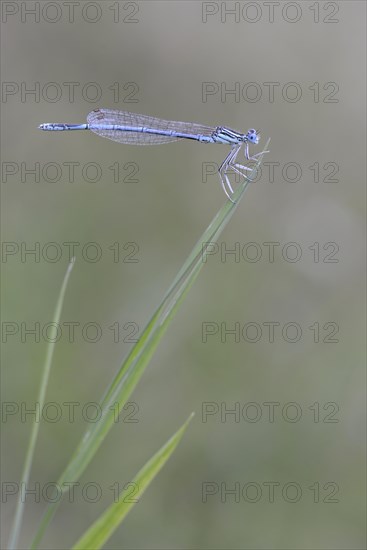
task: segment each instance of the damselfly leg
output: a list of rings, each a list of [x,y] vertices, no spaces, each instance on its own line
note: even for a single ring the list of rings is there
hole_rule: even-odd
[[[228,198],[233,202],[231,195],[233,195],[234,191],[231,185],[228,177],[227,172],[237,155],[243,144],[236,144],[231,150],[220,166],[218,172],[221,183],[222,188]],[[226,191],[228,186],[229,191],[230,192]]]
[[[231,202],[235,202],[232,197],[234,193],[234,191],[228,176],[228,172],[233,171],[245,179],[248,179],[246,175],[242,171],[253,171],[255,167],[249,167],[236,162],[236,159],[243,145],[246,159],[250,161],[258,161],[257,157],[270,151],[263,151],[252,156],[249,155],[249,150],[248,143],[235,144],[220,166],[218,171],[222,187],[226,195]]]
[[[241,165],[235,162],[237,156],[241,149],[243,144],[236,144],[231,150],[220,166],[218,171],[221,182],[221,185],[226,195],[231,202],[235,202],[232,197],[234,193],[234,191],[231,185],[228,175],[228,171],[233,171],[242,177],[248,180],[247,176],[239,169],[250,171],[252,170],[251,168]]]

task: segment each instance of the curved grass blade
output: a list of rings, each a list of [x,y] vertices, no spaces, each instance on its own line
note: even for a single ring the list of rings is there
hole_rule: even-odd
[[[246,181],[237,188],[233,197],[236,202],[226,201],[195,245],[165,296],[162,302],[145,328],[139,340],[128,354],[121,367],[102,399],[101,408],[101,415],[99,421],[89,426],[56,485],[66,493],[69,489],[67,484],[77,481],[93,457],[114,423],[116,406],[121,410],[135,388],[161,339],[184,298],[190,289],[204,264],[203,258],[207,244],[215,242],[232,216],[249,184],[256,177],[258,168],[262,160],[263,154],[258,157],[253,169],[247,177]],[[36,549],[61,500],[60,498],[56,503],[49,504],[31,546],[32,550]],[[269,139],[264,149],[267,150]]]
[[[185,423],[158,451],[143,467],[138,473],[132,481],[132,485],[138,489],[132,498],[131,489],[131,484],[120,493],[118,501],[109,506],[105,512],[99,517],[83,535],[72,548],[72,550],[96,550],[100,549],[118,527],[123,520],[134,505],[139,501],[141,496],[171,455],[181,439],[193,416],[193,412]]]
[[[25,461],[21,477],[19,493],[13,522],[8,545],[9,550],[13,550],[18,548],[18,542],[21,526],[24,510],[25,499],[24,490],[28,485],[29,477],[31,468],[37,439],[39,431],[40,423],[35,421],[32,427],[30,439],[26,453]],[[48,343],[38,397],[39,410],[43,409],[47,387],[55,346],[57,339],[57,327],[59,324],[64,298],[68,282],[75,260],[73,258],[69,264],[61,287],[54,314],[50,332],[51,334]]]

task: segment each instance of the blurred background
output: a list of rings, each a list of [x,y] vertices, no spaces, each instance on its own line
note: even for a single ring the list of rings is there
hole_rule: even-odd
[[[41,122],[84,123],[89,112],[102,107],[241,130],[260,128],[262,138],[256,152],[271,138],[270,149],[257,180],[249,189],[160,345],[127,408],[86,471],[71,503],[66,498],[43,540],[42,548],[68,548],[113,500],[113,487],[122,487],[192,412],[197,413],[175,454],[106,546],[111,549],[271,549],[364,548],[364,471],[365,209],[365,4],[361,2],[226,2],[156,1],[122,2],[2,2],[2,139],[3,400],[12,404],[3,418],[3,481],[19,481],[32,420],[24,410],[34,408],[54,307],[72,248],[76,258],[64,305],[42,427],[31,482],[41,491],[57,478],[94,414],[86,405],[99,400],[194,245],[225,200],[215,171],[229,151],[227,146],[183,142],[151,147],[120,145],[87,132],[42,132],[36,129]],[[26,549],[46,506],[42,493],[38,501],[29,495],[20,546]],[[7,495],[2,514],[2,548],[6,547],[16,499]],[[100,487],[101,494],[95,499],[89,484]],[[74,418],[69,414],[72,401],[76,403]]]

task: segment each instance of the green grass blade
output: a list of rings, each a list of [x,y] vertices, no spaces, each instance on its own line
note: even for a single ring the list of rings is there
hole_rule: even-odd
[[[139,341],[134,347],[119,371],[103,399],[103,404],[110,400],[111,397],[119,386],[134,359],[147,343],[152,336],[157,324],[165,320],[165,311],[168,316],[171,308],[173,307],[181,292],[186,294],[186,291],[190,288],[203,265],[203,256],[205,253],[205,245],[216,241],[231,218],[241,199],[244,193],[248,188],[250,183],[256,176],[263,157],[263,153],[259,157],[253,169],[245,183],[239,186],[234,195],[234,202],[227,200],[218,212],[208,227],[204,232],[196,243],[165,296],[161,304],[153,316],[144,330]],[[267,150],[270,140],[266,143],[264,151]]]
[[[118,501],[109,506],[105,512],[100,516],[74,545],[72,550],[99,550],[103,545],[111,536],[138,500],[141,496],[172,454],[182,437],[193,415],[193,412],[185,423],[166,443],[143,467],[133,479],[132,484],[137,487],[138,493],[132,497],[131,492],[130,485],[120,493]]]
[[[115,418],[116,402],[120,411],[135,388],[161,339],[184,298],[194,282],[204,264],[203,259],[203,250],[207,242],[215,242],[231,218],[248,186],[255,177],[263,155],[260,155],[253,169],[249,174],[246,181],[238,187],[234,195],[235,204],[228,200],[221,208],[194,247],[156,311],[142,333],[140,338],[126,358],[117,374],[103,397],[101,405],[101,416],[98,422],[90,425],[72,456],[65,470],[58,481],[58,486],[67,493],[68,486],[64,484],[77,481],[93,457],[114,423]],[[36,549],[48,524],[51,520],[61,500],[56,503],[50,505],[43,518],[32,544],[32,550]],[[264,148],[267,149],[269,140]]]
[[[29,477],[33,459],[36,444],[39,431],[40,423],[35,421],[32,427],[30,439],[26,453],[25,461],[21,477],[18,499],[8,545],[9,550],[13,550],[18,548],[18,541],[23,517],[25,500],[24,495],[24,490],[28,485]],[[40,410],[43,409],[47,387],[55,346],[57,339],[57,327],[59,324],[64,298],[68,282],[74,263],[74,259],[72,259],[68,266],[60,291],[55,310],[51,327],[51,332],[47,349],[39,391],[38,400]]]

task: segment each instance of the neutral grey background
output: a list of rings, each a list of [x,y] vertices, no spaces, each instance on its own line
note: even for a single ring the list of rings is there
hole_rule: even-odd
[[[131,400],[138,404],[137,423],[121,422],[115,426],[83,477],[74,503],[64,502],[43,541],[43,548],[68,548],[112,501],[111,484],[126,482],[194,410],[197,414],[176,453],[105,548],[133,549],[173,548],[294,549],[365,548],[364,527],[364,323],[365,105],[365,2],[279,2],[272,15],[267,2],[79,2],[72,9],[63,2],[2,2],[3,237],[15,253],[3,256],[3,320],[20,331],[4,337],[3,399],[30,407],[34,404],[47,342],[44,333],[38,342],[24,331],[38,322],[42,330],[49,324],[68,260],[66,242],[80,243],[62,314],[62,334],[57,346],[47,399],[62,407],[61,421],[44,420],[31,480],[43,487],[58,476],[88,424],[80,415],[83,404],[99,400],[132,344],[123,340],[129,332],[124,323],[137,323],[140,333],[194,244],[225,200],[215,174],[203,178],[204,163],[221,163],[229,148],[182,142],[146,148],[120,145],[88,133],[47,133],[36,130],[41,122],[83,123],[89,111],[99,107],[133,111],[164,118],[227,126],[243,131],[253,127],[261,129],[262,139],[257,151],[272,137],[260,180],[252,185],[223,235],[167,333]],[[3,480],[19,481],[31,423],[15,413],[3,422]],[[27,548],[46,503],[29,497],[20,548]],[[239,407],[244,414],[239,418],[217,414],[202,422],[202,407],[205,402],[217,403],[219,411]],[[16,498],[10,496],[3,508],[2,548],[6,545]],[[103,497],[96,503],[84,502],[81,489],[89,482],[100,484]],[[262,489],[257,503],[250,488],[248,500],[224,493],[236,485]],[[292,481],[302,490],[298,502],[288,502],[284,486]],[[222,330],[236,325],[249,333],[238,342]],[[93,322],[102,330],[99,342],[91,343],[93,328],[83,336],[82,327]],[[202,484],[211,481],[219,491],[203,503]],[[74,423],[69,421],[65,402],[79,402]],[[127,263],[127,243],[135,243],[137,263]],[[202,329],[205,322],[219,330],[203,342]],[[113,243],[119,243],[124,261],[113,262]],[[75,341],[69,342],[66,323],[76,322]],[[277,483],[274,502],[269,502],[267,482]],[[39,261],[20,250],[41,247]],[[94,248],[85,244],[95,242],[103,257],[93,263]],[[268,339],[268,322],[276,322],[273,344]],[[120,182],[114,182],[111,167],[120,164]],[[115,344],[111,325],[120,326],[120,341]],[[121,181],[137,166],[136,182]],[[276,403],[274,422],[269,422],[269,402]],[[296,335],[289,322],[301,328],[299,341],[289,342]],[[276,243],[274,261],[269,260],[269,243]],[[26,172],[39,163],[40,177]],[[320,486],[320,502],[315,502],[315,483]],[[96,162],[101,173],[93,184],[94,167]],[[67,170],[76,162],[74,182]],[[224,254],[238,247],[242,255]],[[36,16],[23,11],[35,5]],[[291,262],[296,248],[302,257]],[[57,248],[62,257],[51,261]],[[333,343],[326,341],[336,327]],[[273,82],[274,98],[268,95]]]

